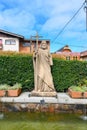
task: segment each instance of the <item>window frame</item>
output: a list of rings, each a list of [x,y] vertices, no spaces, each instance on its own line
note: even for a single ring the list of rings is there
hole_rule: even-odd
[[[0,50],[2,50],[3,46],[2,39],[0,39]]]
[[[70,60],[71,57],[70,56],[66,56],[66,60]]]
[[[75,56],[74,55],[73,60],[77,60],[78,58],[79,57]]]
[[[16,40],[14,39],[6,39],[5,42],[5,45],[12,45],[16,45]],[[6,42],[10,42],[8,44]]]
[[[31,43],[29,42],[25,42],[21,45],[23,45],[23,47],[31,47]]]

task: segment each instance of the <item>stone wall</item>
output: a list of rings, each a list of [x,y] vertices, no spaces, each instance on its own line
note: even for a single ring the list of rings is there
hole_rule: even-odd
[[[11,111],[15,112],[19,112],[23,111],[28,112],[26,111],[31,112],[44,112],[57,113],[61,113],[59,112],[66,113],[64,112],[69,113],[77,113],[81,114],[84,113],[85,108],[87,112],[87,105],[82,105],[80,104],[76,105],[72,104],[74,105],[59,104],[46,104],[42,102],[40,103],[0,103],[0,112],[13,112]]]

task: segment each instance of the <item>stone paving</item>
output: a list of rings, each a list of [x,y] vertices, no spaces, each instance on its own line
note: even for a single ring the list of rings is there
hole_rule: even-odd
[[[49,103],[60,104],[87,104],[87,99],[74,99],[70,97],[67,93],[57,93],[57,97],[38,97],[30,96],[31,93],[29,92],[25,92],[21,93],[21,95],[17,97],[0,97],[0,102],[15,103],[42,103],[40,102],[44,100],[45,103]]]

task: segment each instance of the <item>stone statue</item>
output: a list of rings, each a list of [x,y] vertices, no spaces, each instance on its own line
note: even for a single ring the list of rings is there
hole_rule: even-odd
[[[52,57],[47,47],[47,45],[46,41],[42,41],[41,46],[37,51],[36,50],[33,56],[34,70],[34,71],[35,87],[33,91],[32,92],[33,95],[42,96],[42,94],[45,96],[49,96],[53,95],[51,96],[56,96],[56,94],[54,86],[51,72],[51,67],[49,66],[53,65],[52,58]]]

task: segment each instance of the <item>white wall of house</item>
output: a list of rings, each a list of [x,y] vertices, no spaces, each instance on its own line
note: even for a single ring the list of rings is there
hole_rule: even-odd
[[[80,60],[87,61],[87,57],[82,57],[84,58],[80,58],[82,59]]]
[[[19,39],[17,38],[9,37],[11,38],[6,37],[8,38],[4,37],[0,37],[0,39],[2,39],[3,48],[1,49],[4,51],[15,51],[19,52]]]

